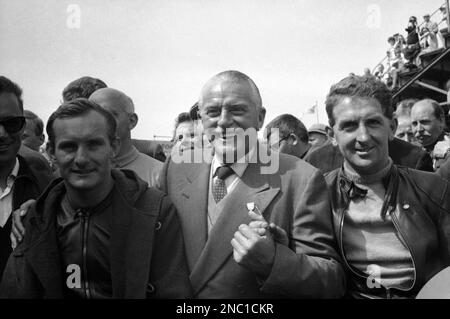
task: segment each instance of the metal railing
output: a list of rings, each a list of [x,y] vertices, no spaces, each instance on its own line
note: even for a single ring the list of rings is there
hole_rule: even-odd
[[[450,11],[449,0],[445,0],[443,4],[430,15],[430,19],[437,13],[439,12],[441,8],[445,6],[446,8],[446,16],[447,28],[447,32],[450,33]],[[382,77],[389,73],[390,71],[390,66],[386,63],[388,59],[388,55],[385,55],[381,61],[375,65],[371,72],[373,75],[381,65],[382,66],[384,67],[384,71],[381,76]],[[440,25],[446,20],[442,19],[436,24]],[[426,21],[422,21],[418,26],[417,28],[420,28],[425,22]]]

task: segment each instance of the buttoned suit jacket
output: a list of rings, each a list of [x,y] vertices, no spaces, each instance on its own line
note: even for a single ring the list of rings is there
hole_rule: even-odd
[[[224,198],[223,209],[208,236],[207,215],[211,163],[210,159],[200,163],[175,163],[170,157],[166,162],[161,176],[160,187],[167,193],[178,210],[183,232],[191,283],[195,298],[296,298],[339,297],[344,294],[345,280],[339,257],[336,251],[336,243],[333,233],[330,203],[324,179],[320,172],[304,161],[288,155],[276,153],[279,158],[279,170],[273,174],[261,174],[261,168],[271,164],[264,164],[258,159],[257,163],[250,163],[233,191]],[[234,262],[231,241],[240,224],[247,224],[251,221],[246,206],[250,201],[255,203],[267,221],[273,222],[288,232],[289,247],[277,243],[273,266],[268,278],[259,278],[251,271]]]

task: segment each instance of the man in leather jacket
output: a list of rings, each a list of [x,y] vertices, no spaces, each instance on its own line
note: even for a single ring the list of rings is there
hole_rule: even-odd
[[[151,188],[132,171],[111,169],[111,160],[119,148],[120,142],[116,135],[116,122],[111,114],[93,102],[80,98],[63,104],[48,120],[47,128],[50,144],[50,154],[58,164],[62,178],[52,182],[25,217],[25,238],[9,257],[0,289],[0,297],[7,298],[184,298],[192,296],[184,252],[184,246],[177,212],[166,196],[158,190]]]
[[[384,84],[371,78],[358,76],[350,76],[332,86],[326,100],[326,110],[344,161],[342,166],[326,175],[326,180],[331,194],[332,202],[334,227],[341,256],[348,275],[348,296],[358,298],[414,298],[423,285],[435,274],[450,264],[450,192],[448,183],[435,174],[416,170],[393,164],[388,154],[388,141],[393,137],[388,123],[392,113],[390,92]]]

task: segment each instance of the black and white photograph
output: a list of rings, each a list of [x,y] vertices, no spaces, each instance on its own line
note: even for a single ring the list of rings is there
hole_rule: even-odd
[[[333,300],[333,305],[359,299],[450,299],[450,0],[319,0],[0,0],[0,305],[28,299],[157,299],[158,316],[185,318],[282,317],[301,300]],[[326,308],[326,304],[316,303],[315,309]]]

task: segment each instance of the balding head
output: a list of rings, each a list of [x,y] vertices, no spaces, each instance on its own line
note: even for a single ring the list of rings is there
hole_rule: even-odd
[[[114,108],[117,112],[120,111],[130,114],[134,113],[134,105],[132,100],[127,95],[120,91],[112,88],[103,88],[99,89],[92,93],[89,99],[94,102],[105,108]]]
[[[214,89],[220,89],[221,86],[226,83],[229,84],[241,85],[245,85],[248,93],[248,95],[254,105],[258,108],[262,108],[262,101],[259,90],[253,80],[245,74],[241,72],[233,70],[229,70],[217,74],[207,81],[203,87],[200,95],[199,104],[200,110],[202,107],[204,94]]]
[[[127,95],[120,91],[112,88],[103,88],[94,92],[88,99],[96,103],[105,109],[112,113],[117,123],[117,133],[121,140],[123,145],[125,145],[130,141],[131,143],[131,135],[130,131],[137,125],[137,117],[134,111],[134,105],[131,99]]]

